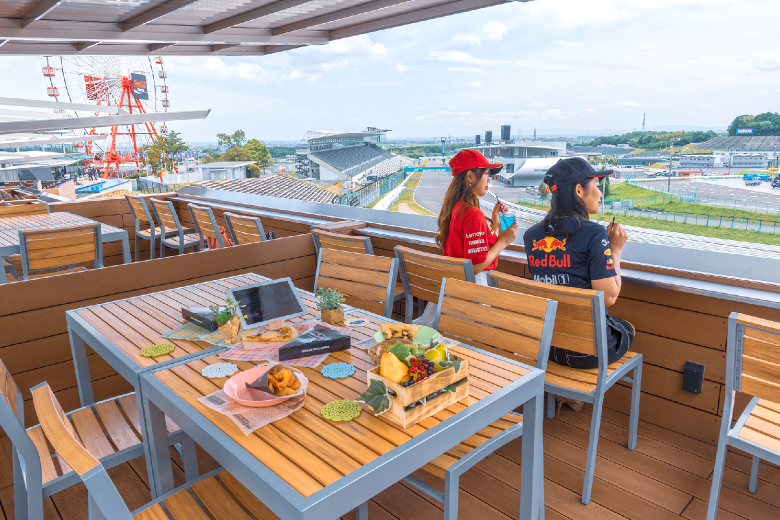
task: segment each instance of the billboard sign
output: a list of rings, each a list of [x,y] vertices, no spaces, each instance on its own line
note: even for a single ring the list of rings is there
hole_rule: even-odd
[[[131,73],[131,77],[133,89],[134,97],[135,99],[144,100],[149,100],[148,94],[146,76],[143,74]]]
[[[753,128],[740,128],[736,129],[736,134],[739,135],[749,134],[753,134],[754,130]]]

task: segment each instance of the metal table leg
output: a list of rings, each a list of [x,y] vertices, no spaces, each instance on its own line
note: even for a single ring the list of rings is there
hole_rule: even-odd
[[[86,352],[86,344],[69,326],[68,330],[77,382],[81,406],[86,406],[95,403],[94,399],[90,372]]]
[[[521,478],[520,519],[536,519],[542,516],[541,510],[544,506],[542,502],[544,481],[543,476],[543,436],[542,427],[543,421],[544,394],[543,391],[523,405],[523,425]]]
[[[125,264],[132,263],[132,258],[131,258],[129,240],[126,232],[121,241],[122,242],[123,262]]]
[[[164,413],[146,397],[142,397],[143,407],[143,421],[146,429],[145,448],[147,463],[147,468],[153,481],[150,486],[152,497],[155,498],[171,491],[174,487],[172,468]]]
[[[368,520],[368,502],[364,502],[355,510],[356,512],[356,520]]]

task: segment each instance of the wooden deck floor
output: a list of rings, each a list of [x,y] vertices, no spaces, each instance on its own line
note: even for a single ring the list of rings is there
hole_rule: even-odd
[[[640,421],[638,446],[635,452],[626,450],[628,416],[606,409],[601,430],[592,503],[584,507],[580,501],[590,421],[589,409],[579,414],[565,408],[556,419],[544,421],[546,517],[550,519],[670,519],[674,518],[701,519],[705,517],[715,453],[715,446]],[[519,510],[520,440],[509,444],[470,470],[461,478],[460,519],[499,520],[518,519]],[[757,493],[753,495],[747,491],[751,459],[732,451],[727,458],[719,519],[780,519],[780,485],[780,468],[762,463]],[[372,520],[399,519],[441,519],[442,512],[439,504],[404,484],[397,484],[375,497],[369,509]],[[140,507],[150,499],[143,457],[109,471],[131,510]],[[87,519],[86,489],[81,484],[47,499],[46,520],[72,520]],[[9,440],[6,436],[0,440],[0,501],[4,518],[13,519],[13,493]],[[216,468],[216,463],[201,451],[199,461],[202,472]],[[442,488],[443,481],[419,471],[417,476]],[[183,482],[183,473],[178,467],[175,476],[177,485]]]

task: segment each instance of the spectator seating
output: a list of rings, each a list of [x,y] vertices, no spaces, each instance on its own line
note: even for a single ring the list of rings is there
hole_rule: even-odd
[[[334,192],[306,182],[281,175],[258,178],[236,179],[221,182],[213,181],[201,181],[198,185],[205,188],[215,189],[293,199],[317,202],[332,203],[337,196]]]

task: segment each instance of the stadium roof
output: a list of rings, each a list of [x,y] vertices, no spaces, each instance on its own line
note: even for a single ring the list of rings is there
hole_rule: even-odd
[[[363,138],[381,135],[391,131],[388,129],[382,129],[368,128],[362,131],[348,131],[344,132],[334,131],[326,131],[308,130],[301,141],[334,140],[363,139]]]
[[[122,1],[90,0],[3,0],[0,4],[0,54],[21,55],[264,55],[312,44],[324,44],[334,40],[501,4],[508,0],[270,0],[144,0]]]
[[[780,148],[780,136],[721,136],[694,146],[695,149],[708,150],[723,150],[746,151],[772,151]]]

